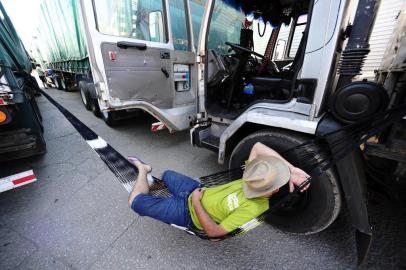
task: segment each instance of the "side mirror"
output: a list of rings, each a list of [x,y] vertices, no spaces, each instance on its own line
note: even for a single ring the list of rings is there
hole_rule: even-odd
[[[161,11],[154,11],[149,13],[149,27],[150,41],[157,42],[161,42],[161,43],[165,42],[164,39],[164,31],[163,16]]]

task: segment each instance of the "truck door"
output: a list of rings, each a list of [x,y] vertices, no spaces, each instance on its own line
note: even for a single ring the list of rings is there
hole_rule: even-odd
[[[119,0],[115,1],[105,0],[81,0],[86,36],[94,81],[98,93],[100,106],[103,111],[139,108],[149,112],[173,130],[188,129],[191,117],[196,113],[195,100],[195,90],[192,83],[195,64],[195,50],[193,44],[193,30],[189,12],[189,4],[187,0]],[[204,9],[202,4],[201,14]]]

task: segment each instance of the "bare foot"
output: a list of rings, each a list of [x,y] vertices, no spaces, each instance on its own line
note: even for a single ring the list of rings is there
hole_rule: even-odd
[[[144,164],[139,161],[133,161],[133,163],[137,168],[140,171],[145,171],[147,173],[151,172],[152,169],[150,165]]]

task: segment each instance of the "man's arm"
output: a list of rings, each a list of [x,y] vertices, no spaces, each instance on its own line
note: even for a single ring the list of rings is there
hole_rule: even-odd
[[[291,164],[278,153],[274,150],[267,146],[259,142],[257,142],[253,147],[250,153],[249,158],[248,160],[251,161],[257,157],[260,156],[273,156],[283,160],[290,170],[291,174],[291,177],[289,183],[289,189],[292,193],[294,189],[294,185],[299,186],[310,177],[308,174],[299,168],[296,167]],[[308,185],[301,190],[302,192],[308,189],[309,185]]]
[[[291,164],[278,153],[274,150],[267,146],[259,142],[258,142],[254,144],[250,153],[248,160],[251,161],[259,156],[273,156],[278,158],[284,161],[286,165],[290,168],[294,168],[295,167]]]
[[[195,211],[200,223],[208,237],[220,237],[226,235],[228,232],[220,225],[213,221],[204,209],[200,201],[202,197],[204,191],[201,189],[196,189],[192,194],[192,203]]]

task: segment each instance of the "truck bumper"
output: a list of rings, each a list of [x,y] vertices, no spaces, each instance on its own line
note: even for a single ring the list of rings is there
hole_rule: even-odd
[[[15,130],[3,132],[0,133],[0,161],[6,161],[29,157],[31,156],[43,154],[46,152],[46,145],[42,138],[36,134],[30,129],[22,129],[24,128]]]

